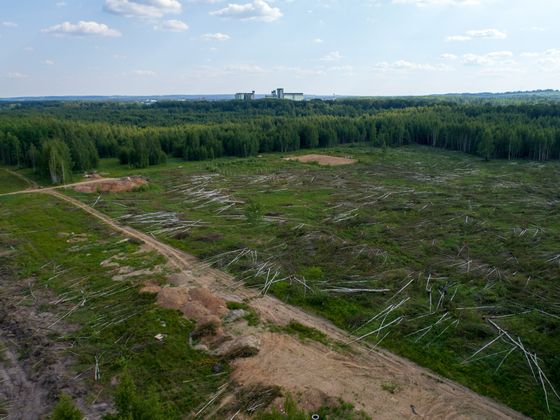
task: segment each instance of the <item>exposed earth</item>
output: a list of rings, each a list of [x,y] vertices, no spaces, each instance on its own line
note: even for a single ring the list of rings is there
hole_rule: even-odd
[[[285,160],[297,161],[303,163],[316,163],[323,166],[333,166],[348,165],[356,163],[356,160],[350,158],[346,158],[326,155],[316,154],[308,154],[306,155],[296,156],[285,158]]]

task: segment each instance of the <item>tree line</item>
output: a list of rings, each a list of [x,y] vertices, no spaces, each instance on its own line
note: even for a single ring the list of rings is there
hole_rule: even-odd
[[[231,116],[224,120],[175,124],[150,125],[131,123],[119,115],[116,121],[81,120],[45,112],[40,107],[23,113],[4,111],[0,112],[0,162],[6,165],[27,166],[56,183],[66,182],[73,172],[88,171],[96,168],[100,158],[118,158],[123,165],[140,168],[163,163],[170,156],[192,161],[211,159],[226,156],[246,157],[268,152],[291,152],[300,149],[335,146],[341,144],[364,142],[376,147],[397,147],[410,144],[420,144],[478,155],[485,159],[501,158],[512,159],[524,158],[541,161],[560,158],[560,108],[555,104],[493,106],[495,105],[464,105],[435,103],[425,106],[391,107],[371,109],[373,101],[344,101],[341,107],[354,109],[353,115],[333,115],[327,105],[328,112],[322,112],[320,105],[314,105],[315,114],[296,116],[257,115],[250,118]],[[254,106],[232,102],[213,102],[211,106],[227,116],[229,107]],[[68,105],[48,105],[59,113],[68,113]],[[93,107],[116,108],[122,111],[118,104],[94,104]],[[142,112],[148,115],[155,109],[144,107]]]

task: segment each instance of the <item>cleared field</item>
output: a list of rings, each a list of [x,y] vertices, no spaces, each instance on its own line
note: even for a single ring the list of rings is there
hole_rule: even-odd
[[[558,163],[545,164],[517,161],[484,162],[464,155],[415,147],[383,151],[358,147],[337,149],[337,155],[351,155],[360,161],[353,166],[325,167],[286,161],[279,154],[247,159],[223,159],[202,163],[176,164],[137,172],[151,179],[145,191],[102,196],[95,208],[206,260],[209,265],[226,269],[252,287],[321,314],[360,339],[394,351],[537,419],[560,415],[560,405],[555,393],[560,387],[560,306],[560,287],[557,282],[560,272],[560,199],[557,188],[560,171]],[[92,205],[99,195],[71,193]],[[110,175],[123,175],[102,167]]]

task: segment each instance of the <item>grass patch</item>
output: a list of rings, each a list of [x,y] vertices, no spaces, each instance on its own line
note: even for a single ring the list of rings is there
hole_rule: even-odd
[[[301,341],[309,340],[318,342],[327,346],[330,344],[330,341],[326,335],[320,331],[314,328],[306,326],[296,321],[292,320],[287,326],[282,329],[286,333],[297,336]]]
[[[4,168],[0,168],[0,194],[6,193],[23,190],[29,188],[29,184],[22,179],[14,175]]]
[[[243,317],[247,322],[249,326],[257,326],[260,322],[260,318],[255,310],[247,304],[243,303],[230,301],[226,303],[229,310],[236,310],[240,309],[245,311],[246,315]]]
[[[381,389],[392,394],[396,393],[396,392],[398,389],[398,385],[395,384],[391,382],[386,382],[381,385]]]

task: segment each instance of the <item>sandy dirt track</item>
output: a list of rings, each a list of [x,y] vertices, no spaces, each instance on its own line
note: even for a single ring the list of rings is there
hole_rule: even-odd
[[[234,361],[233,379],[242,385],[260,384],[278,385],[295,394],[300,394],[300,401],[308,408],[313,409],[319,397],[343,398],[376,419],[414,418],[437,419],[520,419],[525,417],[509,408],[477,394],[462,386],[441,377],[407,360],[381,350],[371,350],[360,344],[352,344],[353,353],[338,353],[318,343],[304,343],[293,337],[263,330],[259,337],[262,344],[261,351],[255,356]],[[250,303],[258,312],[262,320],[282,325],[294,320],[322,331],[333,341],[348,342],[349,335],[326,320],[284,303],[271,296],[261,296],[254,291],[241,287],[226,273],[207,267],[194,257],[161,242],[152,237],[127,226],[122,226],[106,215],[75,199],[63,194],[56,187],[36,190],[27,190],[23,193],[35,192],[48,194],[76,206],[122,234],[143,241],[148,247],[166,257],[169,263],[181,271],[176,285],[207,288],[220,297],[230,300],[251,299]],[[381,385],[388,382],[397,385],[398,389],[394,394],[382,390]]]
[[[67,184],[51,187],[40,188],[32,181],[20,174],[16,172],[11,171],[7,170],[12,174],[30,183],[31,188],[25,190],[6,193],[0,194],[0,197],[5,196],[10,196],[24,194],[41,193],[55,190],[71,188],[96,184],[100,184],[120,180],[117,178],[102,178],[69,184]]]

